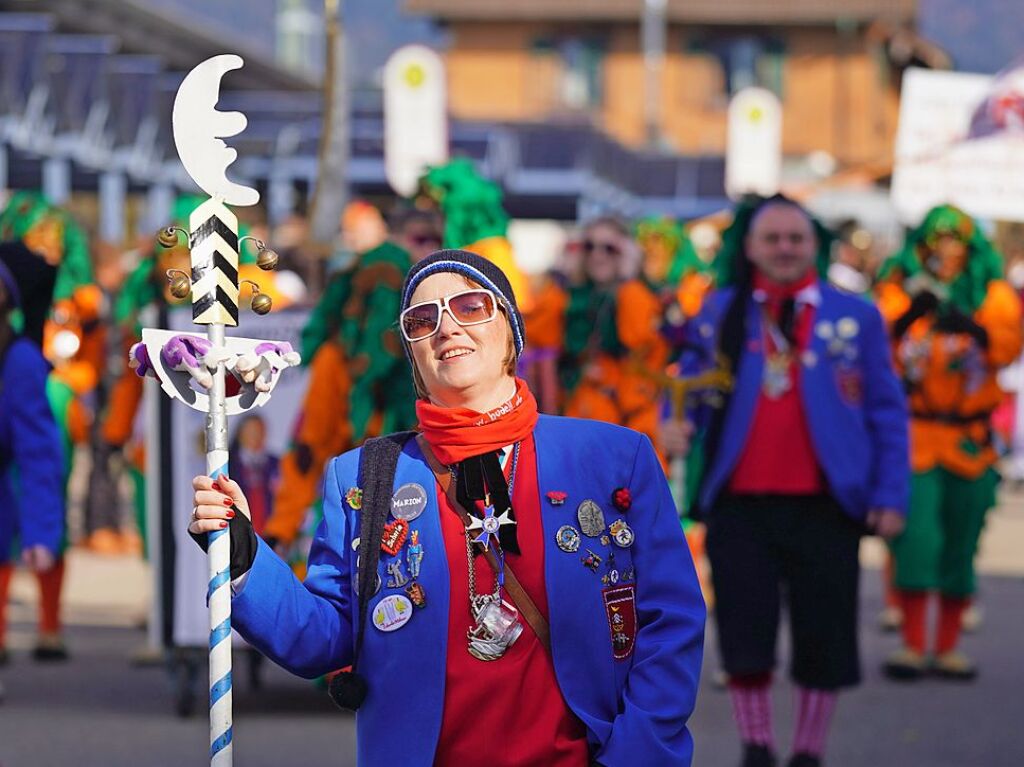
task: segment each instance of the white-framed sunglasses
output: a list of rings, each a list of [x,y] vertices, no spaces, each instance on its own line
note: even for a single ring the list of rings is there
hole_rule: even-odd
[[[498,304],[493,291],[482,288],[463,291],[441,298],[412,305],[401,313],[399,324],[404,338],[410,343],[431,337],[438,332],[443,314],[446,310],[455,322],[463,327],[482,324],[491,321],[497,316]]]

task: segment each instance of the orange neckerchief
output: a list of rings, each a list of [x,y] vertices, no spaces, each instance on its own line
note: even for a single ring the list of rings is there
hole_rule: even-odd
[[[536,401],[524,379],[516,378],[516,392],[508,401],[492,411],[481,413],[465,408],[446,408],[435,405],[426,400],[417,400],[416,407],[420,430],[440,461],[447,465],[456,464],[467,458],[495,451],[522,440],[531,434],[538,419],[538,411]]]

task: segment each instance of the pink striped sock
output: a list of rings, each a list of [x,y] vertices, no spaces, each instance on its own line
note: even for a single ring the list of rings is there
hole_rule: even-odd
[[[823,756],[829,728],[837,703],[837,692],[829,690],[818,690],[798,687],[796,729],[793,745],[793,753],[804,753],[819,757]]]
[[[773,732],[770,692],[771,688],[770,681],[761,685],[755,686],[731,684],[729,688],[735,719],[743,744],[761,745],[773,750],[775,746]]]

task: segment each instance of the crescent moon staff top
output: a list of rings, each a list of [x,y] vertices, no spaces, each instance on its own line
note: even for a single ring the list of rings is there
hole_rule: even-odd
[[[226,72],[243,67],[242,57],[232,54],[223,54],[205,60],[189,72],[180,85],[173,105],[172,120],[174,140],[181,162],[190,176],[202,190],[212,197],[228,204],[239,206],[250,206],[259,202],[259,194],[255,189],[232,182],[226,176],[227,167],[237,158],[237,152],[225,144],[220,137],[231,137],[243,131],[247,124],[246,116],[239,112],[221,112],[216,109],[221,80]]]

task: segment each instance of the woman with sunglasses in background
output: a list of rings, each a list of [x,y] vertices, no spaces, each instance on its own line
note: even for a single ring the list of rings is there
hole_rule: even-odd
[[[358,764],[585,767],[589,765],[690,765],[694,746],[686,724],[695,702],[702,651],[705,608],[666,481],[649,440],[636,432],[604,423],[539,415],[533,395],[514,371],[525,342],[522,319],[505,275],[487,260],[462,250],[438,251],[412,268],[403,285],[399,328],[413,367],[419,435],[406,442],[398,459],[375,584],[369,585],[368,620],[357,663],[368,689],[357,716]],[[306,583],[297,581],[283,562],[247,528],[245,499],[233,481],[196,477],[193,535],[231,527],[234,626],[265,654],[297,674],[313,677],[351,663],[359,613],[353,575],[370,548],[359,541],[365,487],[360,486],[360,449],[332,460],[325,481],[325,519],[314,541]]]
[[[620,338],[618,323],[618,298],[621,287],[639,271],[639,256],[626,225],[613,217],[602,217],[591,222],[584,228],[581,246],[582,280],[569,286],[562,324],[562,351],[559,361],[559,371],[563,394],[563,411],[569,416],[595,419],[611,423],[625,424],[620,398],[625,383],[623,361],[627,351]]]
[[[566,286],[560,296],[549,290],[533,314],[527,317],[531,340],[542,339],[542,346],[558,343],[558,370],[561,387],[561,411],[574,418],[588,418],[624,426],[641,431],[653,439],[657,431],[658,377],[664,374],[669,358],[669,345],[659,332],[665,322],[666,306],[652,291],[642,270],[644,257],[634,240],[630,228],[621,220],[607,216],[595,219],[585,226],[580,247],[580,277]]]

